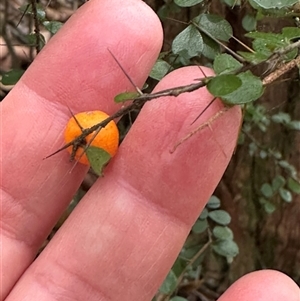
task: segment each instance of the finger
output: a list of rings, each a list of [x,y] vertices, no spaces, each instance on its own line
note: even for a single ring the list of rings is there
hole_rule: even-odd
[[[213,98],[204,87],[192,93],[185,93],[176,98],[167,97],[154,100],[146,105],[126,137],[115,160],[106,168],[104,178],[99,179],[89,191],[63,226],[43,252],[25,273],[7,300],[18,300],[25,295],[28,299],[51,300],[63,295],[65,299],[88,300],[150,300],[163,280],[178,254],[192,226],[220,179],[229,161],[235,147],[241,119],[240,107],[234,107],[221,115],[181,145],[173,153],[169,152],[181,138],[223,109],[221,102],[217,100],[194,125],[190,124]],[[160,82],[156,91],[172,87],[189,84],[199,77],[199,67],[188,67],[173,72]],[[206,74],[211,75],[211,71],[204,68]]]
[[[161,25],[153,11],[140,0],[127,0],[121,4],[116,0],[94,1],[85,4],[50,41],[43,51],[39,54],[26,73],[1,105],[2,127],[1,140],[2,144],[1,163],[1,186],[2,190],[1,235],[2,248],[1,258],[3,265],[1,269],[1,300],[34,257],[38,249],[63,211],[67,206],[82,180],[87,168],[78,164],[72,173],[69,172],[73,165],[69,160],[68,152],[62,152],[47,160],[42,159],[63,145],[63,129],[70,116],[67,106],[74,112],[98,109],[111,113],[117,109],[112,98],[119,92],[134,89],[131,85],[109,53],[108,47],[128,72],[137,85],[142,86],[160,50],[162,39]]]
[[[233,300],[246,301],[268,301],[266,300],[279,301],[285,300],[294,301],[299,301],[300,293],[299,288],[293,280],[284,274],[277,271],[269,270],[264,270],[251,273],[244,276],[235,282],[217,301],[229,301]]]

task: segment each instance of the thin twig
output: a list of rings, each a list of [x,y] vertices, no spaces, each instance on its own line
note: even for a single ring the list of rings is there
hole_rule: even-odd
[[[264,86],[268,85],[272,83],[276,80],[281,76],[294,68],[294,67],[299,66],[300,66],[300,55],[296,57],[296,58],[285,64],[280,65],[280,67],[270,74],[263,79],[263,84]]]
[[[204,128],[208,126],[218,118],[230,109],[230,107],[225,107],[219,111],[215,114],[209,119],[204,123],[199,126],[194,130],[192,131],[187,135],[178,141],[170,151],[171,154],[175,152],[178,147],[184,142],[190,138],[198,132]]]
[[[32,11],[33,15],[35,29],[34,30],[36,38],[36,50],[37,54],[41,51],[41,47],[40,43],[41,43],[40,29],[40,25],[39,23],[37,9],[36,0],[31,0]]]
[[[71,146],[77,151],[79,147],[86,144],[85,138],[90,134],[97,130],[99,130],[107,125],[111,121],[123,116],[124,115],[133,111],[141,109],[144,104],[148,101],[158,98],[167,96],[171,96],[176,97],[183,93],[191,92],[196,90],[206,85],[206,82],[199,81],[198,83],[192,84],[186,86],[182,86],[164,90],[151,94],[143,94],[139,96],[134,100],[132,104],[131,104],[126,107],[122,108],[115,113],[110,116],[103,121],[89,128],[82,130],[82,134],[53,153],[44,158],[45,159],[50,157]],[[71,155],[71,162],[74,158]]]
[[[135,97],[130,105],[122,108],[101,122],[89,128],[82,130],[82,134],[53,153],[43,159],[48,158],[71,146],[73,147],[72,156],[71,154],[70,161],[74,160],[75,154],[80,147],[84,147],[83,153],[80,155],[82,156],[90,145],[92,140],[88,143],[85,141],[87,136],[95,131],[94,137],[96,136],[102,128],[106,126],[109,122],[135,110],[141,109],[145,103],[154,99],[162,97],[171,96],[176,97],[184,93],[190,93],[206,85],[211,78],[207,78],[199,79],[199,82],[187,85],[167,89],[151,94],[145,93]],[[275,81],[279,77],[296,66],[300,66],[300,55],[297,58],[285,64],[264,78],[263,83],[265,86]],[[170,152],[173,153],[177,148],[180,145],[199,131],[205,127],[208,126],[219,117],[225,113],[231,107],[225,107],[214,115],[206,122],[201,125],[191,132],[185,137],[178,141]],[[136,89],[137,87],[125,71],[124,69],[110,50],[108,50],[129,80]],[[288,51],[283,49],[277,51],[281,54],[290,51],[291,49],[290,45],[288,47]],[[300,46],[297,42],[293,44],[293,49]],[[242,68],[233,72],[233,74],[239,73],[243,67]],[[271,60],[274,58],[272,54],[266,61]]]

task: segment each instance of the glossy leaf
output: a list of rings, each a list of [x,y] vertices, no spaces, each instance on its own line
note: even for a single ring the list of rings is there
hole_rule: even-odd
[[[90,163],[91,167],[97,175],[102,176],[104,167],[105,167],[111,158],[110,154],[104,150],[103,149],[92,146],[89,146],[87,150],[86,151],[86,155]]]
[[[222,98],[227,95],[230,94],[240,88],[242,84],[242,82],[238,76],[229,74],[222,74],[224,75],[219,75],[215,77],[214,77],[208,82],[207,87],[210,93],[217,97],[222,97]]]

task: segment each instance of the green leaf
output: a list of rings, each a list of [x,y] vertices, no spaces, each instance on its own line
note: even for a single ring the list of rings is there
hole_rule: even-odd
[[[216,56],[220,53],[220,45],[216,42],[210,38],[206,35],[202,35],[203,42],[203,46],[202,55],[209,59],[214,60]]]
[[[58,21],[44,21],[43,24],[46,29],[52,34],[58,33],[57,32],[63,25],[63,23]]]
[[[253,64],[257,64],[267,59],[268,59],[269,55],[266,55],[259,52],[251,53],[253,52],[247,52],[237,51],[237,53],[243,57],[246,61],[251,63]]]
[[[291,119],[291,118],[290,114],[282,112],[280,112],[271,116],[271,120],[276,123],[286,124],[290,123]]]
[[[228,95],[222,96],[223,101],[227,104],[232,105],[244,104],[255,100],[259,98],[263,93],[263,86],[262,82],[259,77],[254,76],[250,71],[246,71],[248,72],[238,74],[237,77],[242,81],[242,85],[236,90]]]
[[[267,200],[263,198],[259,198],[259,202],[263,205],[265,212],[269,214],[272,214],[276,209],[275,205],[274,205],[270,202]]]
[[[204,32],[204,33],[208,32],[207,33],[212,36],[216,39],[223,41],[229,41],[233,34],[232,28],[229,22],[217,15],[209,14],[202,14],[193,19],[193,21],[200,27],[198,28]]]
[[[228,73],[233,72],[237,70],[243,66],[242,64],[235,59],[230,55],[226,54],[219,54],[215,59],[213,64],[213,68],[216,73],[217,74]]]
[[[174,0],[175,4],[181,7],[190,7],[200,3],[204,1],[205,0]]]
[[[275,205],[268,201],[267,202],[263,204],[265,212],[269,214],[272,214],[276,209]]]
[[[173,270],[170,270],[170,271],[167,276],[163,283],[159,289],[160,292],[164,294],[168,294],[173,292],[176,287],[177,283],[177,278]]]
[[[289,190],[282,188],[280,188],[279,191],[279,193],[281,197],[284,201],[289,203],[291,202],[293,198],[291,192]]]
[[[264,159],[268,157],[268,153],[264,150],[261,150],[259,153],[260,158]]]
[[[12,85],[16,84],[23,74],[24,72],[24,70],[17,69],[13,69],[3,74],[2,77],[1,81],[3,85]]]
[[[228,225],[230,223],[231,219],[230,215],[225,211],[223,210],[216,210],[209,212],[208,216],[212,219],[212,220],[221,225]]]
[[[218,254],[225,257],[234,257],[239,254],[239,249],[236,243],[232,240],[218,240],[220,241],[216,241],[213,246],[213,250]]]
[[[250,14],[246,14],[243,18],[242,20],[242,24],[243,28],[247,31],[254,31],[256,28],[257,23],[256,18],[256,16]]]
[[[36,47],[37,45],[37,34],[35,33],[31,33],[26,36],[29,46]],[[39,34],[39,48],[41,49],[45,46],[46,42],[44,36],[41,34]]]
[[[90,163],[91,167],[97,175],[102,176],[104,167],[105,167],[111,158],[110,154],[104,150],[100,148],[92,146],[89,146],[86,151],[86,155]]]
[[[212,94],[217,97],[223,97],[235,91],[241,87],[242,83],[242,82],[238,76],[230,74],[222,74],[224,75],[219,75],[212,78],[208,81],[207,88],[211,94]]]
[[[213,229],[213,234],[217,239],[226,240],[230,239],[231,241],[233,238],[233,233],[231,229],[227,227],[217,226],[216,225]]]
[[[265,9],[279,8],[289,7],[298,2],[298,0],[251,0],[253,1],[259,6]]]
[[[275,191],[280,190],[278,189],[284,186],[286,182],[285,178],[280,175],[279,175],[277,176],[274,178],[273,177],[272,183],[272,187],[273,191]]]
[[[171,68],[171,67],[166,61],[159,59],[158,59],[153,67],[149,76],[152,78],[157,79],[155,80],[160,80],[168,73]]]
[[[36,11],[37,17],[39,21],[43,21],[45,19],[46,15],[46,14],[45,10],[41,4],[37,3],[36,6]],[[32,6],[31,4],[23,4],[19,9],[20,11],[26,15],[33,15],[33,11]]]
[[[221,203],[220,199],[214,195],[212,195],[209,200],[206,206],[207,208],[212,209],[216,209],[220,207],[220,203]]]
[[[273,196],[273,191],[272,186],[268,183],[264,183],[261,187],[261,189],[260,190],[263,195],[267,198],[269,198]]]
[[[208,212],[207,208],[204,208],[199,217],[199,219],[202,219],[203,220],[207,218],[208,216]]]
[[[137,92],[124,92],[122,93],[121,93],[115,96],[114,99],[115,102],[118,103],[124,102],[135,99],[136,98],[141,95]]]
[[[280,160],[278,163],[278,165],[288,171],[292,177],[295,177],[297,175],[297,171],[295,167],[285,160]]]
[[[293,192],[297,194],[300,194],[300,182],[295,180],[296,179],[290,178],[289,178],[287,182],[287,185],[289,189]]]
[[[174,54],[178,54],[184,57],[185,58],[190,58],[201,55],[201,53],[203,49],[203,42],[202,37],[198,30],[193,25],[189,25],[189,26],[177,35],[173,41],[172,46],[172,50]]]
[[[282,30],[282,35],[288,39],[290,40],[298,38],[300,38],[300,28],[298,27],[284,27]]]
[[[250,55],[250,59],[252,57],[258,56],[258,62],[261,59],[270,57],[275,51],[283,47],[290,45],[291,38],[297,37],[298,33],[294,31],[288,30],[284,33],[286,34],[281,34],[269,32],[250,32],[244,36],[254,39],[253,44],[252,42],[252,47],[255,53]],[[283,60],[290,60],[294,58],[297,54],[297,48],[289,52],[283,56]],[[243,53],[240,54],[243,55]]]
[[[294,130],[300,131],[300,121],[294,120],[290,122],[287,124],[287,125],[289,129]]]
[[[207,219],[197,219],[197,220],[194,225],[193,224],[192,230],[195,234],[199,234],[204,232],[208,227],[208,224]]]

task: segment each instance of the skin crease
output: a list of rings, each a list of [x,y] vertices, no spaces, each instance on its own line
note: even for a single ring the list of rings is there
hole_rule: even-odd
[[[159,53],[162,41],[162,30],[156,16],[142,1],[134,0],[121,1],[113,0],[90,0],[76,13],[40,54],[20,81],[1,104],[1,173],[6,176],[1,178],[1,279],[0,300],[150,300],[172,265],[191,227],[220,179],[234,150],[242,114],[237,106],[221,116],[208,127],[204,128],[177,148],[175,152],[170,152],[177,142],[223,108],[217,100],[193,126],[189,125],[212,98],[204,88],[175,98],[166,98],[155,100],[145,106],[116,155],[105,171],[105,177],[98,180],[40,256],[31,264],[38,249],[71,199],[87,171],[86,167],[79,165],[69,174],[72,163],[68,162],[68,152],[62,152],[46,161],[41,159],[61,146],[63,142],[62,132],[70,116],[66,104],[74,112],[99,109],[112,114],[118,107],[112,101],[113,97],[120,92],[132,89],[131,85],[108,53],[107,47],[113,52],[136,83],[141,87]],[[238,281],[221,297],[220,301],[239,300],[281,300],[299,300],[299,289],[290,278],[276,271],[262,271],[246,275]],[[202,76],[198,67],[190,67],[175,71],[160,82],[156,90],[187,84]],[[203,68],[206,75],[212,74],[209,69]]]

